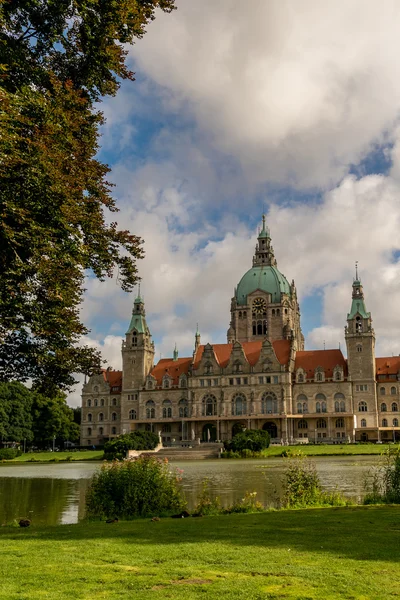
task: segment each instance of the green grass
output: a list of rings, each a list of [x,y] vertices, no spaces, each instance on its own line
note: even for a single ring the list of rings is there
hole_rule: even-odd
[[[272,446],[262,452],[262,457],[275,456],[281,456],[282,452],[291,451],[296,451],[300,450],[303,454],[311,456],[350,455],[377,455],[381,454],[390,448],[394,448],[400,446],[397,444],[338,444],[321,444],[313,445],[303,444],[305,445],[289,446]]]
[[[28,462],[34,460],[34,461],[49,462],[65,461],[69,456],[71,461],[101,460],[103,456],[103,450],[89,450],[85,451],[72,451],[48,452],[31,452],[23,454],[9,462]]]
[[[158,523],[147,520],[107,524],[103,522],[37,528],[33,525],[29,529],[0,528],[0,600],[63,600],[70,597],[79,600],[161,599],[248,600],[389,600],[399,597],[400,575],[400,506],[366,507],[319,509],[183,519],[162,519]]]

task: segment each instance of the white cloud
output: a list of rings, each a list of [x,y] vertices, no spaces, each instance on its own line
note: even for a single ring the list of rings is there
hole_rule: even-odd
[[[333,3],[305,0],[301,4],[292,0],[254,0],[250,3],[239,0],[203,0],[199,3],[192,0],[181,4],[171,15],[159,14],[142,41],[131,49],[138,71],[165,88],[165,107],[177,114],[191,113],[200,128],[214,146],[238,158],[251,182],[273,180],[286,184],[329,187],[347,173],[349,163],[357,163],[392,127],[398,116],[400,87],[400,63],[397,58],[398,34],[400,15],[397,0],[386,0],[379,4],[371,0],[338,1]]]

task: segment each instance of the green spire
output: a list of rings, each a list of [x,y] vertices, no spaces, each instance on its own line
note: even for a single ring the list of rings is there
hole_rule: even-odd
[[[271,238],[269,229],[266,225],[266,218],[264,213],[262,216],[262,228],[258,236],[258,238]]]
[[[370,313],[366,309],[364,298],[363,289],[358,273],[358,260],[356,263],[356,277],[353,282],[352,291],[352,303],[350,312],[347,316],[348,320],[352,319],[358,314],[362,317],[367,319],[370,318]]]

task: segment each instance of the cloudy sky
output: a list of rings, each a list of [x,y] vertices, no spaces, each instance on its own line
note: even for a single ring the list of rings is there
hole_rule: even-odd
[[[121,224],[143,238],[146,257],[139,264],[148,321],[155,341],[157,358],[171,356],[176,342],[181,356],[192,354],[195,328],[198,321],[203,342],[225,342],[233,288],[251,265],[258,225],[265,206],[279,268],[290,281],[294,277],[300,297],[303,330],[307,348],[344,347],[343,328],[350,305],[354,263],[358,260],[368,308],[372,313],[379,355],[400,354],[400,249],[400,66],[399,51],[400,3],[396,0],[337,0],[333,2],[282,0],[177,0],[178,10],[168,16],[160,12],[143,39],[129,49],[129,60],[137,81],[124,83],[117,97],[105,101],[101,107],[107,119],[102,136],[100,158],[111,166]],[[88,279],[82,317],[91,331],[86,342],[100,348],[112,368],[120,368],[120,343],[128,325],[134,296],[122,293],[115,279],[101,283]],[[79,404],[79,385],[69,403]]]

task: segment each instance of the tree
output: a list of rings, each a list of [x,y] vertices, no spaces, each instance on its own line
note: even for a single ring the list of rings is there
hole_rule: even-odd
[[[33,393],[32,413],[33,419],[33,425],[32,427],[35,444],[41,447],[51,444],[54,439],[76,441],[79,437],[79,427],[74,421],[74,410],[67,406],[65,396],[61,395],[55,397],[49,398],[37,393]]]
[[[154,450],[159,442],[159,436],[152,432],[141,430],[137,430],[130,433],[121,435],[105,443],[104,448],[104,456],[106,460],[113,460],[115,459],[122,460],[126,458],[128,450]]]
[[[270,437],[268,432],[263,430],[256,430],[244,429],[243,431],[238,433],[229,441],[225,442],[225,449],[237,452],[241,452],[244,450],[248,450],[258,452],[269,447],[270,441]]]
[[[33,437],[32,426],[33,422],[32,413],[32,393],[25,386],[18,382],[0,383],[0,433],[4,441],[11,441],[20,442],[25,439],[32,442]]]
[[[123,291],[130,291],[137,280],[136,260],[143,256],[140,238],[110,222],[108,214],[117,211],[106,176],[109,168],[95,159],[98,148],[99,127],[104,119],[93,103],[105,95],[115,95],[121,79],[134,79],[125,62],[126,52],[123,46],[144,35],[146,24],[154,18],[156,7],[168,12],[174,9],[174,0],[131,0],[87,2],[83,0],[16,0],[8,3],[0,0],[0,99],[3,109],[0,115],[0,247],[0,377],[2,381],[32,379],[35,389],[56,396],[58,387],[67,389],[74,383],[73,372],[88,373],[99,366],[100,356],[92,349],[78,344],[87,330],[80,321],[79,308],[84,290],[84,277],[87,272],[101,280],[116,272]]]

